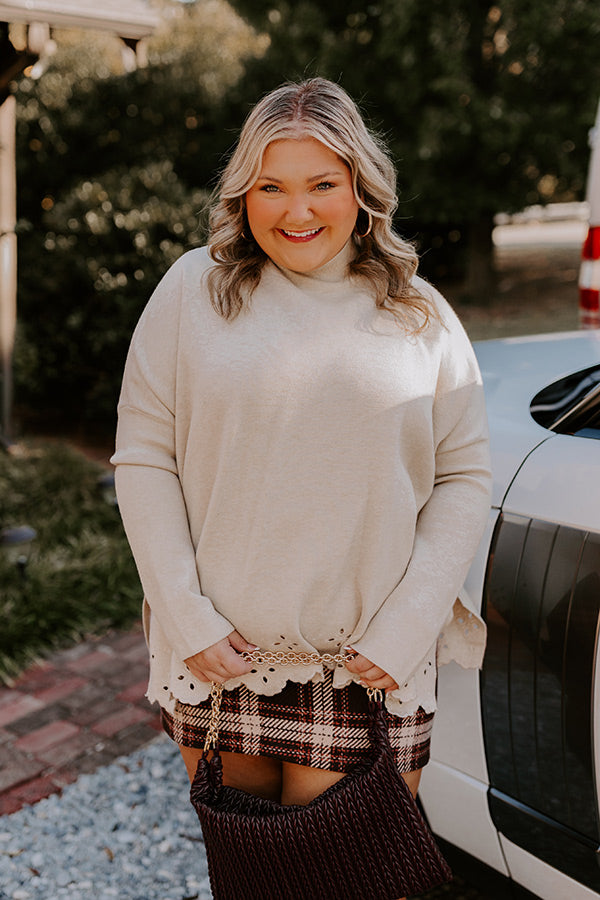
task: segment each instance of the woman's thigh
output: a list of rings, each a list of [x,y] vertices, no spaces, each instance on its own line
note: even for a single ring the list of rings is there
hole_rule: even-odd
[[[306,805],[321,793],[344,777],[344,773],[334,772],[323,769],[319,769],[288,762],[282,762],[282,778],[281,801],[283,805]]]
[[[252,756],[238,753],[220,752],[223,765],[223,783],[228,786],[235,787],[255,795],[278,802],[281,798],[282,784],[282,763],[278,760],[266,757]],[[201,749],[178,745],[191,783],[195,774],[198,762],[204,753]]]
[[[326,789],[343,778],[345,774],[331,771],[303,766],[287,762],[283,762],[281,802],[287,805],[295,804],[306,805]],[[422,769],[402,775],[412,794],[416,797],[420,781]]]
[[[259,796],[289,805],[296,804],[304,806],[329,787],[344,777],[344,773],[308,767],[267,757],[253,756],[236,753],[221,752],[223,767],[223,780],[226,785],[238,788]],[[204,752],[200,749],[178,745],[191,782],[195,774],[198,762]],[[422,770],[416,770],[402,775],[414,797],[416,796],[421,776]]]
[[[421,778],[422,769],[411,772],[402,774],[403,778],[410,790],[414,798],[416,798]]]

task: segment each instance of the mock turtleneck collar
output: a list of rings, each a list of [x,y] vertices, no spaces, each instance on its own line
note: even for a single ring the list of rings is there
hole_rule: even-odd
[[[314,292],[320,292],[347,280],[349,276],[349,264],[356,254],[356,249],[351,237],[341,250],[330,260],[322,266],[308,273],[299,273],[283,267],[276,266],[295,286],[309,293]]]

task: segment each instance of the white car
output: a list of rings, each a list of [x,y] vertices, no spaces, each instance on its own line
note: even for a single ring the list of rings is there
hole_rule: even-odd
[[[494,480],[493,503],[488,526],[465,585],[472,602],[481,609],[488,626],[488,649],[481,674],[450,664],[439,671],[439,707],[434,726],[431,763],[425,768],[420,795],[427,817],[451,860],[476,861],[484,888],[508,879],[512,896],[562,900],[598,900],[600,892],[600,329],[581,332],[479,342],[475,346],[484,379],[490,425]]]

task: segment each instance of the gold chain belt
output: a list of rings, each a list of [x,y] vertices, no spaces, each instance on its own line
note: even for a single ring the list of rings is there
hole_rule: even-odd
[[[240,654],[245,661],[259,665],[266,664],[308,665],[314,663],[328,664],[333,663],[344,663],[347,659],[352,658],[353,653],[321,654],[315,652],[311,653],[302,651],[264,651],[259,649],[254,651],[245,651]]]
[[[343,663],[354,655],[353,653],[321,654],[315,652],[311,653],[302,651],[264,651],[259,649],[254,651],[244,651],[240,654],[245,661],[258,665],[269,664],[308,665],[314,663],[328,664],[333,663]],[[216,747],[218,742],[218,726],[223,687],[223,683],[211,682],[211,715],[204,746],[204,752]],[[382,701],[385,694],[382,690],[367,688],[367,695],[371,701]]]

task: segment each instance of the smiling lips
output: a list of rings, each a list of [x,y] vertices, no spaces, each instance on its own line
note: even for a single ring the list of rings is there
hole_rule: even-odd
[[[318,227],[318,228],[302,231],[287,231],[283,229],[278,229],[278,232],[289,241],[296,243],[301,243],[310,241],[323,231],[324,227]]]

